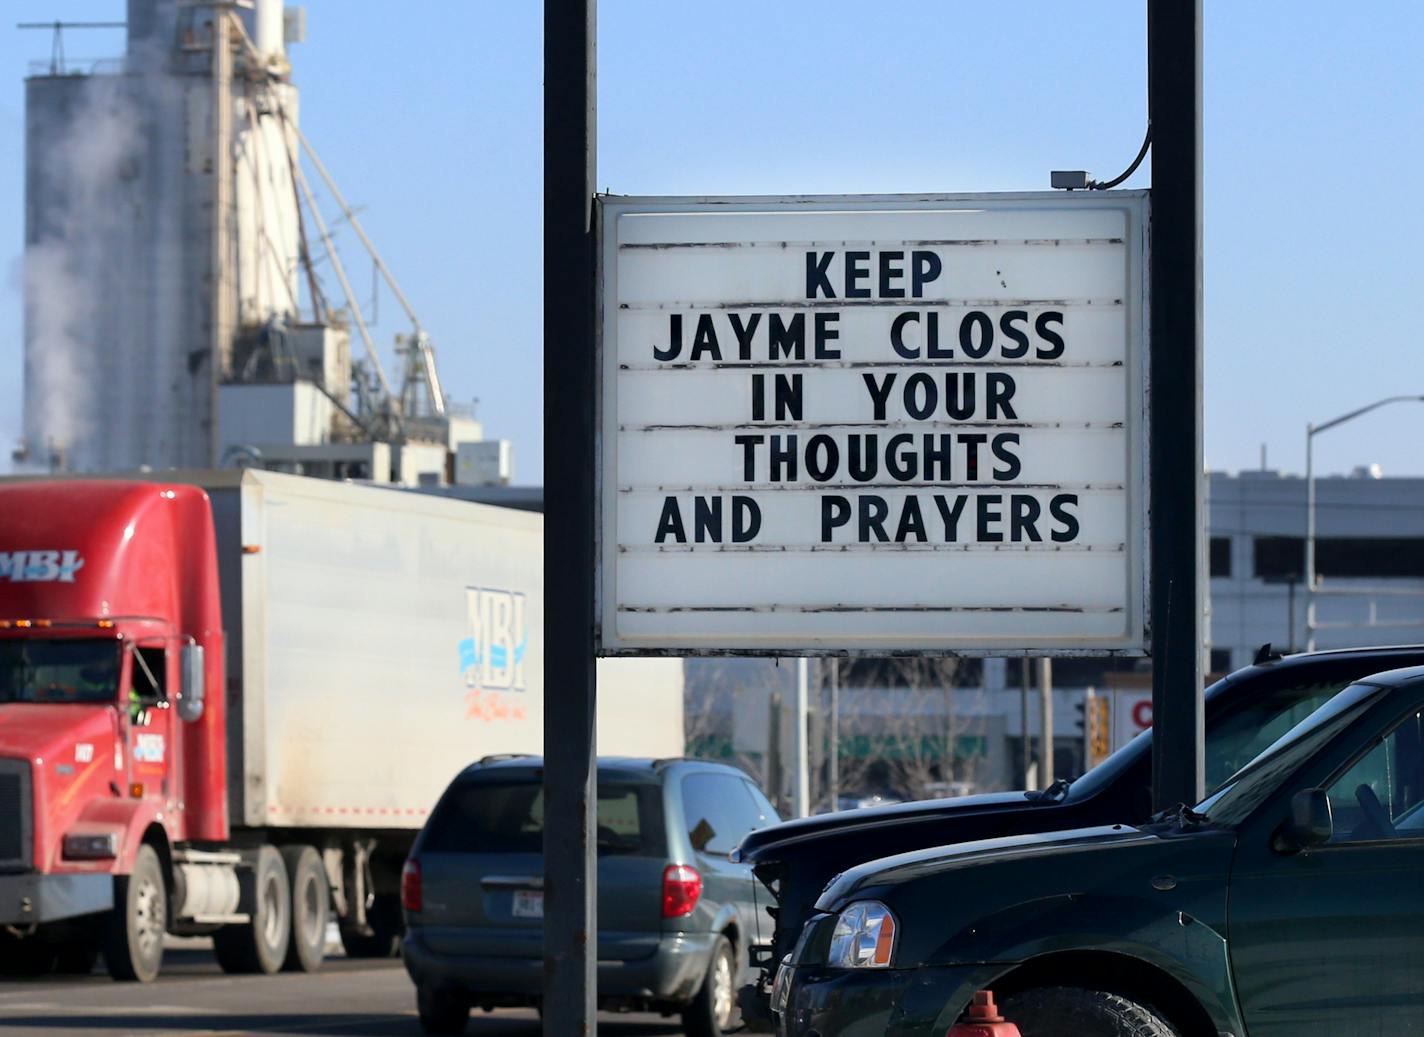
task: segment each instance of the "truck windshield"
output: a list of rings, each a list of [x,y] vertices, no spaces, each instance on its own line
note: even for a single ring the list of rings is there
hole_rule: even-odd
[[[116,640],[60,639],[0,639],[0,704],[24,702],[37,703],[112,703],[116,701],[120,669],[120,652]]]
[[[1378,686],[1366,684],[1355,684],[1338,694],[1279,739],[1195,809],[1213,822],[1230,826],[1240,824],[1292,774],[1322,747],[1356,719],[1382,690]]]

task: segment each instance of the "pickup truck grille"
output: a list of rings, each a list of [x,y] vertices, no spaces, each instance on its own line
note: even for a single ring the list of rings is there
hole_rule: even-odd
[[[32,847],[32,799],[30,785],[30,768],[27,760],[0,759],[0,869],[7,870],[25,869],[29,867]]]

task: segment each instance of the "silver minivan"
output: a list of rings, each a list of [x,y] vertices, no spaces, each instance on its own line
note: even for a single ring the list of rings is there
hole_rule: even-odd
[[[750,777],[733,767],[703,761],[606,758],[598,762],[598,996],[600,1007],[680,1013],[689,1037],[719,1037],[737,1024],[734,996],[748,970],[748,947],[770,937],[769,896],[758,888],[748,866],[731,863],[729,853],[748,832],[778,822],[774,808]],[[405,967],[416,985],[419,1017],[427,1034],[463,1033],[471,1008],[540,1004],[542,979],[543,865],[542,760],[536,756],[486,759],[462,771],[446,790],[414,845],[403,874],[402,895],[407,927],[403,945]]]

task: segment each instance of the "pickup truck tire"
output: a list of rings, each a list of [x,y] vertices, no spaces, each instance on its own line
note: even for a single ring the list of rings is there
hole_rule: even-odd
[[[330,891],[321,858],[313,847],[304,845],[283,846],[280,852],[289,878],[291,897],[291,932],[287,952],[282,966],[285,971],[315,972],[320,969],[325,956],[326,933],[330,912]]]
[[[291,926],[291,898],[289,881],[282,856],[275,847],[264,846],[259,849],[253,868],[239,874],[243,905],[251,905],[251,921],[244,923],[224,925],[213,934],[214,951],[219,964],[225,972],[243,974],[262,973],[271,975],[280,970],[287,955]]]
[[[736,1003],[738,972],[735,950],[726,936],[718,936],[713,946],[704,980],[693,1001],[682,1014],[683,1027],[688,1037],[721,1037],[736,1027]]]
[[[108,973],[116,981],[151,982],[157,978],[161,967],[168,914],[167,890],[159,857],[151,845],[143,844],[139,848],[130,874],[115,876],[115,902],[107,917],[103,939],[103,952]]]
[[[1124,997],[1103,991],[1069,987],[1045,987],[1028,990],[1005,999],[1000,1010],[1005,1019],[1017,1025],[1022,1037],[1179,1037],[1168,1023],[1146,1007]]]
[[[398,956],[403,927],[399,897],[394,894],[376,894],[367,912],[367,922],[371,930],[370,934],[363,934],[344,925],[339,928],[343,947],[348,957],[368,959]]]

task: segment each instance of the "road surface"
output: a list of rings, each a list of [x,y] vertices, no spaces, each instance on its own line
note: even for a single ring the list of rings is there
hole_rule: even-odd
[[[26,980],[0,978],[0,1037],[24,1034],[48,1037],[116,1037],[131,1034],[147,1037],[196,1034],[205,1037],[244,1037],[248,1035],[317,1035],[321,1037],[397,1037],[422,1033],[415,1012],[412,985],[398,961],[356,961],[337,957],[328,959],[322,971],[313,975],[229,976],[222,973],[208,951],[184,948],[167,951],[162,977],[153,985],[114,984],[100,968],[88,977],[59,976]],[[538,1037],[541,1031],[534,1011],[502,1010],[488,1014],[475,1010],[466,1033],[472,1037]],[[679,1037],[678,1020],[640,1014],[600,1016],[600,1037]]]

